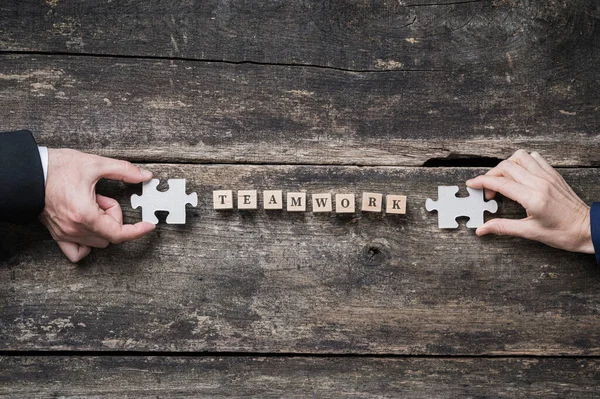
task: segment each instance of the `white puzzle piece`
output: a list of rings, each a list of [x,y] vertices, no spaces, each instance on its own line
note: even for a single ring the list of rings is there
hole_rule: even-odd
[[[153,179],[142,184],[142,196],[135,194],[131,196],[131,204],[134,209],[142,206],[142,220],[150,223],[157,224],[158,220],[155,214],[156,211],[168,211],[169,213],[165,221],[169,224],[185,224],[186,220],[186,203],[196,207],[198,202],[197,194],[194,192],[190,194],[186,194],[186,179],[168,179],[169,190],[163,192],[156,190],[159,183],[159,179]]]
[[[434,210],[438,210],[438,222],[439,228],[458,228],[457,217],[463,216],[470,217],[466,225],[469,228],[476,228],[484,224],[483,212],[486,211],[493,213],[497,211],[498,206],[496,200],[485,201],[483,190],[466,187],[469,193],[468,197],[461,198],[455,197],[459,190],[459,186],[438,186],[438,200],[434,202],[431,198],[426,200],[426,209],[430,212]]]

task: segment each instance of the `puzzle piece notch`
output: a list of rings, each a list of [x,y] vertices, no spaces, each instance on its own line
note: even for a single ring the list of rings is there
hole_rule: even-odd
[[[459,186],[438,186],[438,200],[434,202],[431,198],[426,200],[426,209],[430,212],[434,210],[438,210],[438,224],[439,228],[458,228],[457,217],[465,216],[470,218],[466,225],[469,228],[476,228],[484,224],[484,210],[494,214],[498,208],[496,200],[484,201],[484,190],[467,187],[469,193],[469,197],[455,197],[459,190]]]
[[[196,207],[198,202],[198,198],[195,192],[186,195],[186,179],[168,179],[169,190],[165,191],[158,191],[157,188],[159,183],[159,179],[153,179],[142,184],[142,196],[135,194],[131,196],[131,204],[134,209],[142,206],[142,220],[150,223],[157,224],[158,220],[155,214],[156,211],[168,211],[169,213],[166,219],[167,224],[185,224],[186,220],[186,203]]]

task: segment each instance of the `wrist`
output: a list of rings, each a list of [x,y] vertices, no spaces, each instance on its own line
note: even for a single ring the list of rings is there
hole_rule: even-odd
[[[581,231],[579,235],[579,243],[576,252],[579,252],[589,254],[594,254],[595,250],[592,238],[591,228],[590,217],[589,211],[588,211],[584,220],[581,227]]]
[[[588,216],[590,223],[590,230],[591,238],[593,245],[592,249],[596,256],[597,263],[600,264],[600,202],[596,202],[591,205],[590,210]],[[598,251],[595,250],[598,249]]]

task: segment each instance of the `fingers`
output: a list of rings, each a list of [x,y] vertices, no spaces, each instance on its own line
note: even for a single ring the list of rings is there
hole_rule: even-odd
[[[506,177],[515,181],[520,184],[534,188],[538,187],[541,179],[547,179],[550,173],[547,168],[556,174],[557,172],[537,153],[529,154],[526,150],[520,149],[511,156],[487,172],[487,176]],[[485,198],[488,200],[495,198],[496,192],[489,188],[485,190]],[[544,167],[538,159],[545,163]]]
[[[479,236],[490,234],[514,236],[530,239],[534,237],[535,231],[531,224],[529,219],[508,219],[496,218],[490,220],[476,230],[476,234]]]
[[[542,173],[545,173],[538,163],[524,150],[520,149],[507,159],[501,162],[495,167],[488,171],[485,175],[501,177],[503,176],[525,185],[532,186],[533,182],[532,180],[534,176],[538,176]],[[489,200],[493,199],[497,192],[488,188],[485,192],[485,198]]]
[[[150,180],[152,177],[152,172],[146,170],[142,170],[129,162],[125,161],[102,157],[96,157],[97,161],[97,165],[96,178],[105,178],[113,180],[121,180],[128,183],[138,183]]]
[[[497,176],[482,175],[467,181],[466,186],[477,189],[488,189],[502,194],[526,207],[529,198],[531,198],[533,193],[530,188],[507,177]]]
[[[107,214],[113,217],[120,224],[122,224],[123,218],[122,211],[119,203],[115,199],[98,194],[96,194],[96,201],[99,207]]]
[[[85,257],[91,252],[91,247],[71,242],[61,241],[56,241],[62,251],[67,257],[71,262],[76,263]]]
[[[514,162],[509,159],[503,161],[497,166],[486,173],[486,175],[491,176],[502,177],[506,177],[524,185],[530,186],[534,185],[532,180],[534,177],[530,172],[518,164]],[[486,199],[491,199],[495,197],[496,192],[491,190],[486,190]]]
[[[556,169],[551,166],[538,152],[532,152],[531,155],[546,172],[551,175],[558,178],[562,179],[562,176],[558,173]]]
[[[520,149],[513,154],[509,159],[511,161],[521,166],[533,175],[540,177],[544,177],[547,173],[533,156],[526,151],[522,149]]]
[[[113,243],[119,243],[134,240],[143,236],[155,229],[155,225],[148,222],[140,222],[133,225],[129,224],[124,225],[115,220],[113,216],[106,214],[98,217],[90,227],[97,234]]]

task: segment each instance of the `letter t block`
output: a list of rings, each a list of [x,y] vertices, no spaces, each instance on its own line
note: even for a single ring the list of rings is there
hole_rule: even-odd
[[[233,209],[233,194],[232,190],[214,190],[213,193],[213,206],[215,210],[224,210]]]

